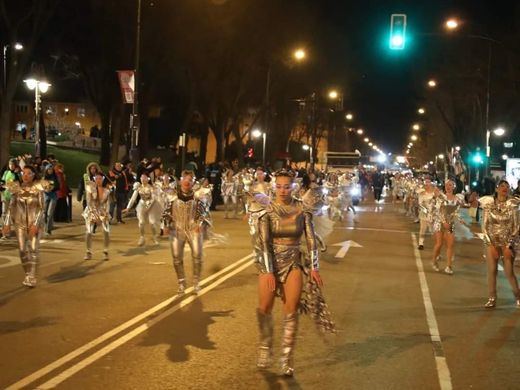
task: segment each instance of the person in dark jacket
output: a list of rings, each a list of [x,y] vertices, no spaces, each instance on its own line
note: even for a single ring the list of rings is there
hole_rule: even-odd
[[[52,184],[48,191],[45,191],[44,196],[44,202],[45,224],[44,233],[46,236],[51,234],[53,229],[54,215],[58,197],[57,198],[57,193],[60,188],[60,184],[56,175],[54,168],[51,164],[45,165],[44,175],[44,179]]]
[[[109,178],[115,186],[115,202],[112,202],[110,209],[110,214],[112,219],[114,215],[114,209],[117,209],[116,216],[117,223],[125,224],[122,218],[122,211],[125,207],[128,201],[128,193],[130,189],[131,182],[129,178],[129,173],[125,170],[120,162],[116,162],[113,167],[109,172]]]

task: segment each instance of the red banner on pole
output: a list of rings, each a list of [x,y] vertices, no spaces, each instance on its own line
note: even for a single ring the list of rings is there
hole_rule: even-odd
[[[135,83],[134,70],[120,70],[122,71],[117,71],[123,100],[123,103],[128,104],[133,104],[134,100]]]

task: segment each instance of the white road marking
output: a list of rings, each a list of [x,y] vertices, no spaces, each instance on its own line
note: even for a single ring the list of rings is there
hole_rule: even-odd
[[[352,240],[348,240],[338,243],[331,245],[334,246],[339,246],[341,247],[334,257],[339,258],[344,258],[347,253],[351,247],[356,247],[360,248],[363,246]]]
[[[346,226],[342,227],[343,226],[337,226],[339,227],[334,227],[334,229],[341,230],[350,230],[371,231],[383,232],[396,233],[404,233],[409,234],[410,232],[411,231],[403,230],[386,229],[372,228],[366,228],[350,226]]]
[[[90,350],[150,316],[163,309],[180,297],[175,295],[113,329],[62,357],[11,385],[5,390],[19,389],[27,386],[42,377],[48,374]],[[201,285],[205,285],[234,268],[245,262],[250,265],[250,259],[254,254],[249,254],[230,265],[201,281]],[[189,287],[185,291],[187,295],[193,291],[193,287]],[[199,294],[206,289],[205,287]]]
[[[419,250],[417,248],[417,241],[415,233],[411,233],[414,253],[416,262],[426,315],[431,340],[434,347],[434,353],[436,364],[439,382],[441,390],[451,390],[452,388],[451,375],[442,346],[442,342],[432,302],[426,277]]]
[[[90,365],[117,348],[121,346],[130,340],[136,337],[184,306],[186,306],[202,295],[210,291],[221,284],[228,279],[249,267],[254,263],[252,259],[245,264],[231,272],[227,274],[210,285],[201,290],[197,295],[190,295],[171,308],[165,311],[155,318],[139,326],[128,333],[120,337],[96,352],[61,373],[38,387],[38,389],[50,389],[54,388],[83,369]]]
[[[0,260],[3,259],[7,259],[8,261],[7,263],[1,264],[0,263],[0,268],[4,268],[17,265],[20,265],[21,263],[19,256],[4,255],[0,255]]]

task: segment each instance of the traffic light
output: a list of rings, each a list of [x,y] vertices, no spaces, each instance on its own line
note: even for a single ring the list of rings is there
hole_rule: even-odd
[[[479,164],[483,164],[484,162],[484,160],[482,154],[480,152],[476,152],[472,157],[471,159],[473,163],[477,165]]]
[[[406,14],[391,14],[390,35],[390,39],[389,43],[390,49],[395,50],[402,50],[405,48],[406,34],[406,18],[407,20]]]

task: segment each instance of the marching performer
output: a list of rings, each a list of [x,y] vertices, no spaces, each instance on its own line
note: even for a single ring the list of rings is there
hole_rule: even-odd
[[[108,253],[110,240],[110,215],[109,211],[110,207],[110,190],[107,185],[108,181],[101,172],[97,172],[94,177],[94,181],[85,182],[85,192],[87,205],[82,214],[85,220],[86,228],[86,253],[84,259],[88,260],[92,259],[92,237],[95,224],[101,225],[103,232],[104,239],[103,260],[107,261],[110,258]]]
[[[185,292],[186,282],[184,267],[184,248],[186,243],[190,246],[193,265],[193,280],[195,293],[201,289],[199,284],[202,270],[203,242],[203,233],[205,226],[209,224],[207,217],[207,208],[205,204],[202,200],[198,199],[193,190],[195,179],[193,171],[184,170],[181,175],[179,190],[165,210],[163,217],[165,229],[165,234],[169,234],[170,238],[170,246],[173,259],[174,268],[176,272],[179,286],[177,291],[181,294]]]
[[[445,193],[442,193],[435,187],[435,204],[433,210],[434,215],[432,225],[435,242],[433,253],[433,269],[438,272],[439,271],[438,260],[443,244],[446,244],[447,260],[447,264],[444,272],[449,275],[453,275],[453,263],[455,236],[454,228],[456,218],[458,218],[458,210],[464,203],[464,197],[460,194],[454,194],[455,188],[455,183],[451,180],[445,180]]]
[[[432,220],[432,211],[434,192],[434,186],[431,181],[432,180],[428,177],[424,179],[424,186],[417,190],[418,195],[419,211],[419,217],[420,227],[418,249],[423,251],[424,247],[424,237],[427,230],[432,230],[431,224]],[[409,191],[406,196],[410,196],[412,195]]]
[[[518,211],[519,205],[519,199],[510,197],[510,188],[509,183],[504,179],[499,182],[494,196],[486,196],[480,199],[480,203],[484,212],[483,219],[482,230],[484,242],[487,248],[486,258],[487,266],[488,301],[483,305],[487,308],[495,308],[497,296],[496,285],[498,262],[501,256],[503,260],[504,272],[512,288],[516,301],[516,307],[520,309],[520,292],[518,282],[514,270],[514,248],[515,244],[518,239],[519,229]]]
[[[262,257],[257,256],[257,265],[260,271],[259,280],[259,306],[257,310],[257,316],[260,332],[260,344],[257,365],[260,369],[270,365],[273,334],[272,315],[271,315],[277,288],[283,296],[284,310],[281,365],[283,375],[293,376],[293,364],[292,360],[298,324],[298,308],[303,288],[302,255],[300,251],[300,238],[305,235],[310,262],[310,279],[319,286],[323,285],[319,271],[318,252],[311,212],[306,209],[303,202],[295,199],[291,196],[293,189],[293,176],[288,172],[282,171],[275,175],[275,199],[266,208],[265,212],[259,217],[259,231],[255,248],[261,248]]]
[[[237,205],[236,186],[236,182],[233,176],[233,170],[229,169],[225,171],[222,179],[221,190],[221,195],[223,199],[224,206],[225,212],[225,219],[228,219],[228,214],[230,202],[232,204],[234,212],[234,217],[238,216],[237,215]]]
[[[139,236],[138,246],[145,246],[145,224],[150,223],[153,243],[159,246],[158,235],[160,226],[162,211],[160,199],[160,194],[158,188],[150,183],[150,179],[147,173],[142,173],[140,177],[140,182],[134,183],[134,191],[126,209],[122,211],[126,212],[133,207],[139,195],[140,199],[136,208],[140,238]]]
[[[22,171],[22,182],[12,181],[6,184],[11,196],[4,218],[3,234],[6,235],[10,232],[11,226],[15,230],[18,242],[20,259],[25,273],[25,278],[22,284],[28,287],[35,287],[37,283],[37,270],[40,259],[39,251],[41,230],[44,219],[44,193],[48,186],[46,181],[35,181],[36,172],[32,166],[26,164]]]

